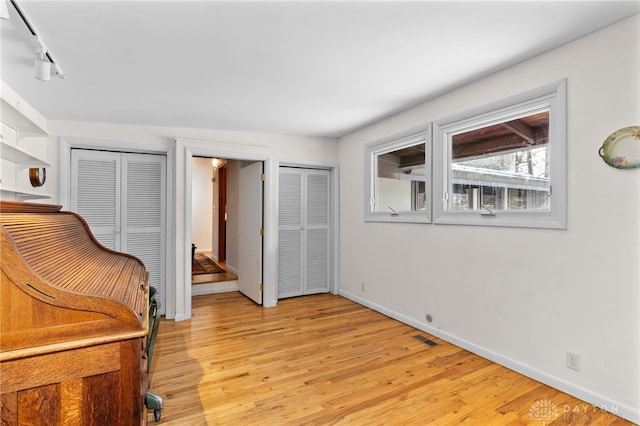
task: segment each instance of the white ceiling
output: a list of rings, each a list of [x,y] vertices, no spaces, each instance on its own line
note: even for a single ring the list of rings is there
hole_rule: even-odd
[[[9,3],[12,20],[1,20],[1,78],[46,117],[52,119],[230,130],[337,137],[476,79],[519,62],[640,12],[640,1],[585,1],[496,1],[322,2],[170,1],[23,1],[19,2],[68,77],[44,82],[33,79],[35,46],[30,34]]]

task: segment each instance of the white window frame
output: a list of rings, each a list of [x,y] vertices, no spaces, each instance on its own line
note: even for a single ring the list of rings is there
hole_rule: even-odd
[[[365,186],[364,217],[366,222],[431,223],[432,187],[431,182],[432,178],[431,161],[431,122],[429,124],[412,129],[408,131],[372,142],[365,146]],[[377,156],[415,145],[425,143],[425,206],[424,211],[394,211],[390,210],[387,212],[375,211],[375,197],[377,185],[378,167]]]
[[[566,79],[478,108],[434,122],[433,127],[433,224],[448,224],[567,229],[567,164],[566,148],[567,144],[566,129]],[[542,108],[549,108],[550,192],[550,209],[542,211],[521,211],[513,210],[487,211],[483,209],[475,211],[453,211],[449,209],[452,187],[452,150],[451,137],[456,134],[508,121],[510,117],[520,117],[529,112],[534,112]]]

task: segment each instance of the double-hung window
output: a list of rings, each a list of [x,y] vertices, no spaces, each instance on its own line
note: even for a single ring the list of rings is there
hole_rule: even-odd
[[[566,229],[566,95],[565,80],[465,113],[435,122],[433,126],[433,223],[551,228]]]

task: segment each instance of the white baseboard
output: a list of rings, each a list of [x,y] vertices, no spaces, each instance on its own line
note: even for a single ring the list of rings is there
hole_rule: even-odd
[[[444,340],[498,364],[538,381],[573,396],[590,404],[599,410],[606,411],[636,424],[640,424],[640,410],[625,405],[551,375],[487,349],[473,343],[437,329],[406,316],[373,303],[343,290],[338,293],[344,297],[378,312]]]
[[[238,283],[236,279],[232,281],[226,281],[214,283],[209,283],[192,285],[191,292],[192,296],[196,296],[203,295],[219,293],[228,292],[238,291]]]

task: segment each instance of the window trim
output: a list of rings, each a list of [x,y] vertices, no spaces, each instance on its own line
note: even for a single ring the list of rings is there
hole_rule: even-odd
[[[433,122],[433,224],[451,224],[566,229],[567,225],[567,180],[566,79],[554,83],[440,120]],[[451,135],[465,130],[486,126],[505,121],[507,117],[539,109],[544,105],[548,105],[549,109],[550,189],[550,210],[544,211],[452,211],[448,210],[448,196],[452,189],[451,160],[452,156],[450,139]]]
[[[365,177],[364,182],[364,218],[365,222],[425,223],[431,223],[432,198],[432,123],[428,124],[366,144],[364,152]],[[378,212],[373,210],[376,186],[377,172],[377,156],[389,152],[416,145],[421,143],[425,143],[425,206],[424,211],[400,211],[395,214],[391,212]]]

